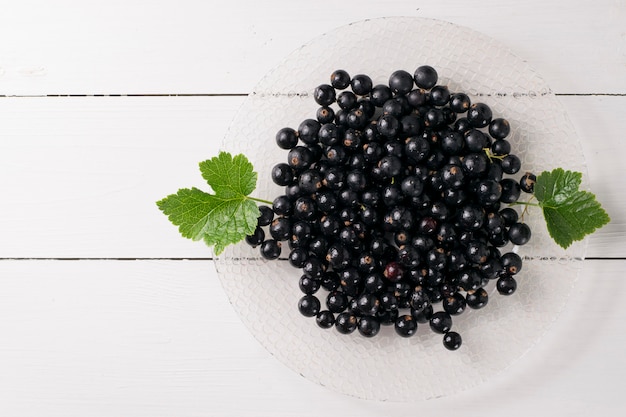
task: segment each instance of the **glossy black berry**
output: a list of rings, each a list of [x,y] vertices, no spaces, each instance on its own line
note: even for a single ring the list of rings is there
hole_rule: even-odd
[[[414,80],[416,85],[420,88],[429,89],[436,85],[438,80],[438,74],[436,70],[432,67],[427,65],[419,66],[414,73]]]
[[[328,294],[326,300],[326,305],[329,310],[334,313],[340,313],[347,309],[349,304],[349,299],[342,291],[331,290]]]
[[[260,214],[257,221],[258,226],[266,226],[270,224],[274,217],[274,211],[269,206],[263,205],[259,205],[261,206],[258,206]]]
[[[471,105],[471,101],[468,95],[464,93],[456,93],[451,95],[449,103],[450,109],[457,113],[463,113],[467,111]]]
[[[322,186],[322,178],[320,174],[317,170],[312,169],[308,169],[301,173],[298,180],[298,184],[302,192],[308,194],[312,194],[318,191]]]
[[[413,89],[414,82],[413,77],[409,72],[402,70],[398,70],[393,72],[389,78],[389,86],[394,93],[399,94],[405,94],[409,92]]]
[[[265,233],[263,229],[261,227],[257,226],[255,229],[254,233],[251,235],[247,235],[245,239],[246,243],[253,247],[255,247],[261,244],[265,239]]]
[[[297,132],[292,128],[286,127],[279,130],[276,135],[276,142],[279,147],[283,149],[290,149],[296,146],[298,142]]]
[[[503,171],[508,174],[516,174],[521,168],[521,162],[518,156],[511,154],[509,154],[502,159],[501,163]]]
[[[333,86],[326,84],[321,84],[315,88],[313,93],[313,97],[316,102],[317,103],[322,106],[327,106],[335,102],[336,95],[335,90]]]
[[[316,316],[316,322],[319,327],[324,329],[328,329],[332,327],[335,323],[335,317],[333,313],[327,310],[321,310]]]
[[[445,334],[443,338],[443,344],[446,349],[453,351],[459,349],[462,343],[462,339],[459,333],[451,331]]]
[[[299,288],[304,294],[311,295],[317,292],[320,288],[321,284],[321,280],[318,278],[312,278],[305,275],[302,275],[299,281]],[[291,261],[291,254],[290,259]]]
[[[402,315],[397,318],[394,324],[394,329],[397,334],[402,337],[408,337],[412,336],[417,332],[418,324],[417,320],[411,315]]]
[[[506,178],[502,180],[501,179],[500,183],[502,190],[500,201],[504,203],[510,204],[515,202],[519,199],[521,192],[521,188],[519,183],[511,178]]]
[[[469,152],[481,152],[485,148],[489,147],[489,139],[481,130],[473,128],[465,132],[464,137],[465,142],[465,146]]]
[[[509,239],[513,244],[518,245],[524,245],[530,240],[531,236],[531,229],[527,224],[518,222],[510,226],[508,231],[508,235]]]
[[[467,114],[467,118],[469,122],[472,126],[480,128],[488,125],[492,120],[492,112],[489,106],[484,103],[474,103],[469,107]]]
[[[495,118],[490,122],[488,130],[490,135],[495,139],[503,139],[509,135],[510,131],[510,126],[509,122],[505,119],[501,118]]]
[[[292,169],[288,164],[284,163],[280,163],[275,165],[272,169],[271,174],[272,179],[274,183],[281,186],[285,186],[291,184],[294,179],[294,173]]]
[[[269,231],[272,238],[278,241],[283,241],[288,240],[291,234],[291,222],[289,218],[285,217],[278,217],[272,221],[269,227]]]
[[[342,110],[348,111],[356,107],[358,99],[355,93],[348,91],[344,91],[339,94],[336,99],[338,105]],[[347,112],[346,115],[347,117]]]
[[[316,115],[317,120],[322,124],[330,123],[334,121],[335,119],[335,112],[333,108],[331,107],[326,106],[322,106],[317,110]]]
[[[513,252],[508,252],[503,254],[500,259],[505,272],[510,275],[514,275],[518,273],[522,268],[522,261],[521,257],[517,254]]]
[[[488,294],[486,290],[482,288],[477,289],[468,291],[466,295],[466,300],[467,306],[473,309],[479,309],[484,307],[488,302]]]
[[[518,212],[514,209],[510,207],[508,207],[499,211],[500,216],[501,216],[503,221],[504,221],[505,226],[510,226],[516,223],[517,223],[519,216]]]
[[[445,312],[451,315],[458,315],[462,313],[465,309],[467,304],[465,298],[458,292],[450,296],[443,299],[443,307]]]
[[[360,317],[358,321],[358,330],[361,335],[367,337],[374,337],[379,333],[380,329],[380,321],[376,317],[368,315],[363,315],[365,316]]]
[[[370,100],[375,107],[382,107],[384,103],[393,97],[393,94],[391,90],[388,86],[383,84],[380,84],[373,87],[370,93]]]
[[[510,142],[505,139],[500,139],[502,140],[497,140],[492,143],[491,147],[491,151],[493,155],[500,156],[504,156],[510,153],[511,151],[511,146]]]
[[[312,144],[318,142],[318,133],[321,126],[320,122],[314,119],[306,119],[302,121],[298,128],[298,135],[301,141],[307,144]]]
[[[273,239],[267,239],[261,244],[260,249],[261,254],[265,259],[272,260],[276,259],[280,256],[281,252],[281,243]]]
[[[330,77],[330,82],[333,87],[337,89],[342,90],[346,88],[350,85],[350,80],[351,82],[350,75],[345,70],[339,69],[333,72]]]
[[[298,308],[301,314],[307,317],[313,317],[317,315],[320,311],[321,304],[319,300],[316,296],[312,295],[305,295],[298,301]]]
[[[517,284],[516,279],[511,276],[506,274],[498,278],[496,285],[497,290],[500,294],[505,295],[511,295],[515,292],[517,288]]]
[[[446,105],[449,101],[451,96],[447,86],[439,85],[435,85],[430,91],[430,96],[429,96],[431,104],[438,106],[442,106]]]
[[[390,137],[395,137],[398,133],[400,129],[400,124],[397,118],[389,114],[383,114],[378,120],[377,128],[379,133],[384,136],[389,138]]]
[[[392,178],[397,176],[401,173],[402,169],[402,163],[401,159],[395,156],[391,155],[386,155],[381,158],[378,165],[384,178]]]
[[[335,327],[339,333],[345,334],[349,334],[355,331],[357,327],[358,323],[358,319],[353,313],[347,312],[342,312],[336,316]]]
[[[322,124],[318,133],[318,137],[320,144],[328,146],[335,145],[339,143],[343,140],[345,132],[344,128],[333,123],[325,123]]]
[[[368,75],[362,74],[358,74],[353,76],[350,84],[353,92],[357,95],[362,96],[369,94],[371,91],[373,86],[372,79]]]
[[[433,331],[437,333],[444,334],[449,332],[452,326],[452,319],[449,313],[444,311],[440,311],[432,314],[431,318],[429,319],[429,323],[430,327]]]

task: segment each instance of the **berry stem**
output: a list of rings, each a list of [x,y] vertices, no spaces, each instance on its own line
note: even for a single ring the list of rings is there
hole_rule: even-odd
[[[542,207],[540,204],[536,203],[527,202],[523,202],[517,201],[519,202],[510,203],[510,205],[522,205],[527,206]]]
[[[272,203],[273,202],[266,200],[264,200],[261,198],[252,197],[248,196],[249,199],[258,203],[269,204],[271,207]]]
[[[253,201],[254,201],[265,204],[272,206],[270,205],[274,204],[270,201],[253,197],[248,196],[247,198]]]

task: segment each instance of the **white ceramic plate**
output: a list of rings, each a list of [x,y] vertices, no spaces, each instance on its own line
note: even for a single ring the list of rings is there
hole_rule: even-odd
[[[391,327],[384,327],[378,336],[368,339],[356,333],[348,336],[319,328],[314,320],[301,316],[297,309],[300,272],[285,261],[263,261],[257,251],[242,243],[226,250],[216,261],[220,280],[234,308],[253,335],[272,355],[305,378],[339,392],[367,399],[403,401],[414,401],[454,394],[472,387],[503,371],[537,343],[562,310],[579,273],[587,241],[576,243],[566,251],[556,246],[548,236],[541,213],[536,210],[524,217],[533,230],[532,242],[515,250],[525,258],[523,269],[518,276],[518,290],[512,297],[501,296],[491,288],[489,305],[480,310],[468,311],[455,318],[453,328],[463,336],[463,346],[453,353],[442,346],[442,337],[421,324],[416,335],[408,339],[397,337]],[[311,97],[312,90],[321,83],[328,83],[330,74],[341,67],[351,74],[369,74],[376,83],[386,83],[393,70],[404,69],[411,73],[420,65],[427,64],[437,68],[441,83],[447,85],[452,92],[462,91],[469,94],[473,102],[482,101],[490,105],[496,117],[504,117],[511,122],[513,151],[523,160],[523,170],[538,172],[558,167],[586,172],[585,162],[576,133],[560,103],[540,76],[522,60],[496,41],[469,29],[446,22],[419,18],[395,17],[357,22],[322,35],[294,52],[261,80],[234,119],[222,146],[225,151],[248,155],[260,177],[255,196],[271,200],[283,191],[270,180],[271,166],[286,160],[286,152],[275,146],[275,133],[285,125],[296,128],[303,119],[314,117],[318,106]]]

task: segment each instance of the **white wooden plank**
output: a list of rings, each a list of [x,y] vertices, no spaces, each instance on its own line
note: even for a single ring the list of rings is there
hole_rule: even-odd
[[[203,244],[183,239],[156,207],[155,202],[182,187],[208,188],[197,168],[197,163],[215,155],[231,120],[244,98],[238,97],[83,97],[79,98],[7,98],[0,100],[0,176],[3,180],[4,204],[0,205],[0,257],[208,257],[209,253]],[[624,195],[621,191],[623,170],[621,157],[626,151],[626,144],[621,139],[621,119],[615,116],[616,109],[626,106],[626,97],[576,97],[560,97],[579,132],[587,158],[592,189],[612,216],[612,223],[599,231],[591,240],[588,256],[623,257],[626,253],[626,222],[623,216]]]
[[[0,414],[14,417],[39,416],[57,417],[90,416],[281,416],[358,415],[363,416],[408,415],[419,409],[421,414],[435,415],[468,414],[476,410],[482,416],[568,415],[586,417],[593,413],[616,415],[623,409],[622,382],[626,364],[622,359],[626,343],[624,336],[626,313],[617,303],[605,303],[603,299],[621,299],[626,293],[623,275],[626,261],[586,261],[580,279],[564,312],[543,340],[512,367],[490,381],[455,396],[413,404],[364,401],[334,393],[312,383],[289,370],[258,345],[242,325],[223,293],[211,261],[0,261],[0,369]]]
[[[555,91],[565,93],[626,93],[626,9],[623,0],[569,1],[566,8],[560,0],[530,0],[523,2],[482,1],[478,4],[461,0],[439,1],[396,1],[376,2],[365,6],[358,0],[302,2],[283,0],[264,1],[262,7],[252,0],[234,0],[220,3],[189,0],[84,2],[79,0],[63,0],[51,2],[45,0],[5,1],[1,3],[4,17],[0,31],[0,95],[48,94],[215,93],[249,92],[259,79],[290,52],[323,33],[355,21],[386,16],[417,16],[445,20],[477,30],[502,42],[526,60],[542,74]]]

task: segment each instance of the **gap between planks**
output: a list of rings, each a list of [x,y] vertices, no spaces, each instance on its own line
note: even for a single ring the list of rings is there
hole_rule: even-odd
[[[0,95],[0,98],[72,98],[95,97],[247,97],[249,93],[148,93],[142,94],[138,93],[136,94],[63,94],[19,95]],[[625,97],[626,93],[605,93],[599,92],[597,93],[554,93],[555,96],[563,96],[568,97],[572,96],[576,97],[578,96],[583,97],[592,96]]]

